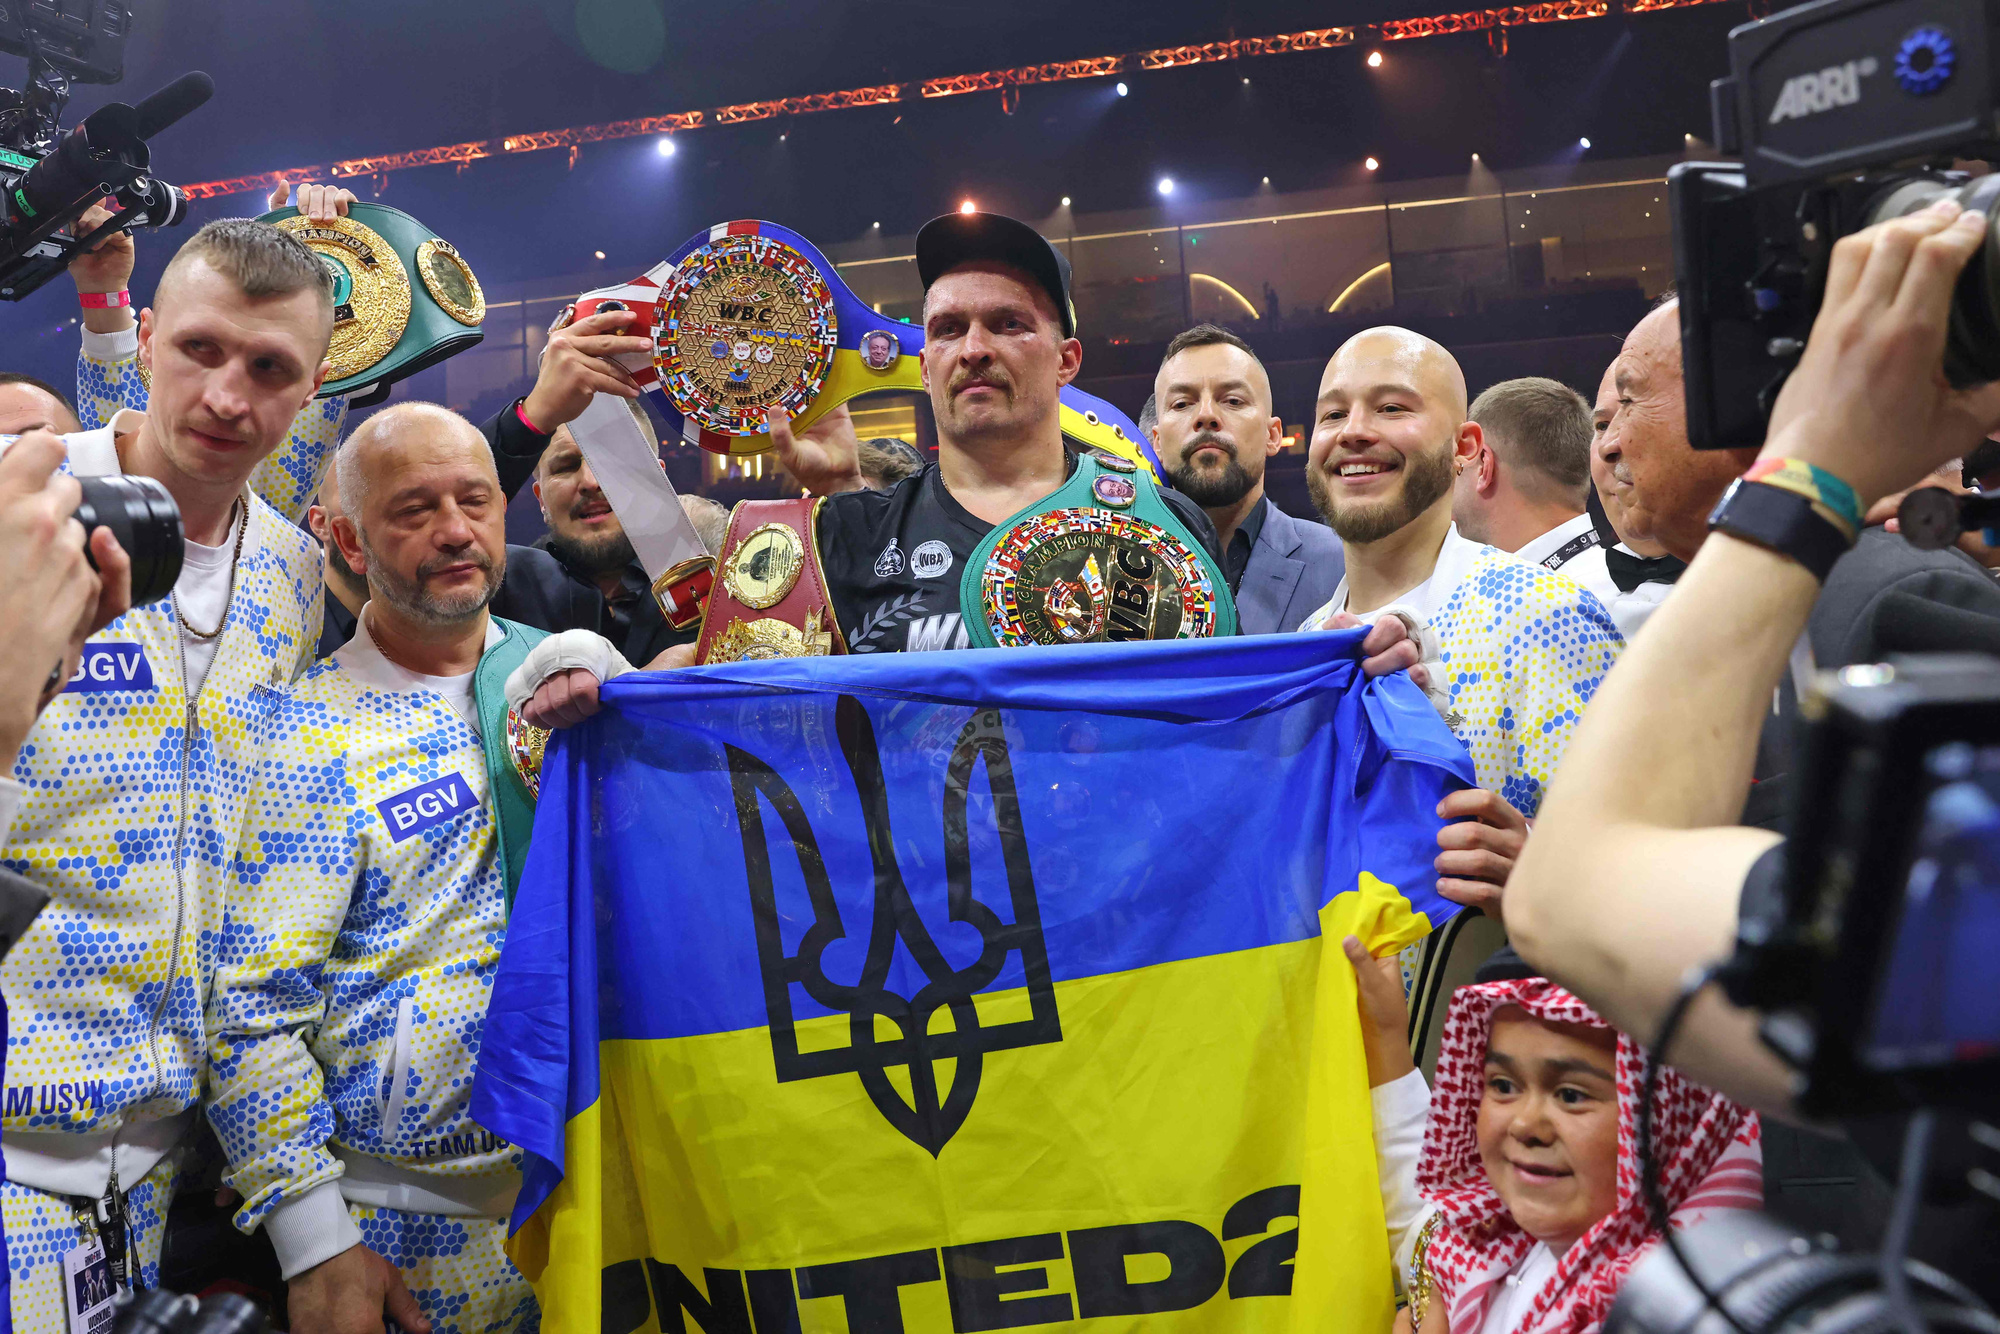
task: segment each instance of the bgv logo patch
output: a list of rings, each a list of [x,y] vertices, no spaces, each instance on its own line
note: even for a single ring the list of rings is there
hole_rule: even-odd
[[[395,795],[377,803],[377,808],[395,843],[433,827],[448,823],[475,806],[478,802],[465,779],[459,773],[453,773]]]
[[[77,669],[65,689],[76,692],[140,691],[155,689],[155,680],[142,645],[133,642],[86,643]]]

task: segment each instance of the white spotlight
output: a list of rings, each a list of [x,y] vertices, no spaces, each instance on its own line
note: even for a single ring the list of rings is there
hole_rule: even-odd
[[[971,214],[977,211],[975,204],[971,199],[965,199],[959,207],[960,214]]]
[[[656,143],[656,151],[662,158],[670,158],[676,155],[677,148],[670,136],[662,136]]]
[[[880,230],[881,224],[878,220],[872,224],[872,229]]]
[[[1364,166],[1366,170],[1372,172],[1377,170],[1380,164],[1375,156],[1369,156],[1364,161]]]
[[[1071,198],[1066,195],[1061,198],[1061,207],[1070,207],[1071,203]]]
[[[1156,188],[1158,193],[1162,196],[1170,196],[1175,190],[1175,182],[1169,177],[1163,177],[1158,182]]]
[[[598,250],[594,252],[595,258],[600,261],[606,259],[606,251]]]
[[[1125,82],[1121,81],[1116,84],[1116,94],[1120,97],[1124,97],[1128,95],[1129,89]]]
[[[1586,137],[1582,137],[1577,141],[1580,148],[1588,150],[1591,146],[1591,141]]]
[[[1379,68],[1383,63],[1383,57],[1381,51],[1371,51],[1366,60],[1367,65],[1372,68]]]

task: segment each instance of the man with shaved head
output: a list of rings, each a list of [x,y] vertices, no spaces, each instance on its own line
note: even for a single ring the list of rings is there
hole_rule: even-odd
[[[1440,891],[1463,902],[1493,905],[1524,830],[1523,816],[1532,816],[1578,716],[1624,643],[1601,604],[1575,581],[1514,555],[1467,540],[1452,524],[1453,477],[1482,450],[1481,427],[1468,419],[1465,377],[1448,350],[1409,330],[1383,326],[1355,335],[1336,352],[1322,376],[1306,476],[1316,504],[1345,545],[1347,574],[1337,592],[1301,628],[1343,625],[1389,612],[1402,613],[1416,629],[1430,677],[1452,725],[1471,752],[1483,792],[1455,793],[1440,812],[1461,820],[1441,833]]]
[[[487,1001],[532,818],[532,791],[514,756],[537,745],[507,714],[502,683],[544,634],[488,611],[508,571],[504,495],[488,442],[470,422],[437,405],[404,402],[367,419],[337,455],[338,504],[329,535],[368,592],[354,639],[308,672],[274,711],[238,858],[211,998],[209,1114],[231,1162],[224,1179],[244,1198],[237,1225],[269,1233],[289,1284],[291,1328],[299,1334],[380,1334],[385,1316],[414,1334],[528,1329],[538,1318],[532,1292],[504,1254],[505,1221],[520,1181],[518,1152],[470,1122],[466,1107]]]
[[[493,615],[553,634],[572,629],[602,630],[603,603],[591,590],[577,584],[554,555],[538,548],[509,543],[505,549],[505,576],[489,608]],[[306,524],[324,549],[326,594],[318,656],[329,656],[354,638],[361,609],[369,597],[368,582],[348,565],[333,534],[336,523],[346,512],[340,500],[339,479],[339,455],[329,461],[315,501],[306,511]]]

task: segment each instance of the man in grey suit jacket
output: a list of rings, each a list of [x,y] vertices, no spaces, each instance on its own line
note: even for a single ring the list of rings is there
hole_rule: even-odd
[[[1234,332],[1202,323],[1171,340],[1155,382],[1153,442],[1172,485],[1203,508],[1215,526],[1226,577],[1235,596],[1240,634],[1287,633],[1335,593],[1345,571],[1340,540],[1321,522],[1300,520],[1282,512],[1265,497],[1265,460],[1282,446],[1282,422],[1273,412],[1270,378],[1251,347]]]

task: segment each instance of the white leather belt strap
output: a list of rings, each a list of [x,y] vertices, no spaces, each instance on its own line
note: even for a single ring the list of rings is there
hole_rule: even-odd
[[[661,466],[654,441],[622,398],[599,393],[569,428],[621,524],[671,623],[695,609],[686,605],[689,567],[711,558]],[[705,596],[707,582],[700,582],[694,596]]]

